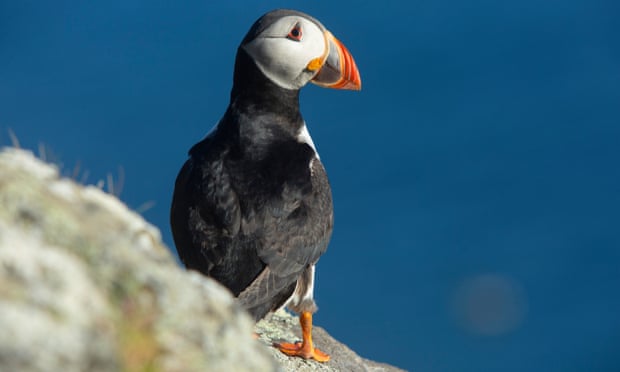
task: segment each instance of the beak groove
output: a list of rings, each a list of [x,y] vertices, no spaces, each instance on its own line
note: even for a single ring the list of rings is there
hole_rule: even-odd
[[[330,33],[326,32],[325,36],[327,41],[328,49],[327,55],[322,66],[314,77],[311,82],[320,86],[337,89],[357,90],[361,90],[361,78],[353,57],[344,45]]]

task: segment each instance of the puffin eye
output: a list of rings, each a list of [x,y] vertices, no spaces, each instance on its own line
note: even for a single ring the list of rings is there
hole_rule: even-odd
[[[291,30],[287,36],[290,39],[296,41],[301,41],[302,37],[302,29],[300,25],[298,24],[296,24]]]

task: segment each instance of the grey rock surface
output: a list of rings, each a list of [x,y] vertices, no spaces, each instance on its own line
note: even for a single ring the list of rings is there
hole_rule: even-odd
[[[317,371],[383,372],[397,372],[403,370],[387,364],[379,363],[363,358],[328,334],[324,329],[315,325],[313,329],[313,341],[316,347],[330,355],[331,359],[326,363],[318,363],[314,361],[290,357],[272,347],[270,350],[274,358],[283,366],[286,371],[298,371],[302,372]],[[279,310],[271,316],[259,322],[256,326],[256,331],[259,335],[259,340],[266,345],[270,346],[275,342],[293,342],[301,340],[301,332],[298,316],[292,316],[283,310]]]
[[[0,371],[349,371],[399,371],[393,367],[365,360],[317,327],[314,333],[315,342],[333,358],[325,364],[285,356],[270,345],[281,339],[293,341],[299,338],[298,319],[281,311],[255,327],[250,318],[236,303],[228,291],[217,283],[199,274],[181,269],[161,240],[159,230],[146,222],[116,198],[92,186],[84,186],[60,177],[56,168],[40,161],[27,151],[7,147],[0,152],[0,331]],[[259,342],[252,337],[254,329],[260,334]]]

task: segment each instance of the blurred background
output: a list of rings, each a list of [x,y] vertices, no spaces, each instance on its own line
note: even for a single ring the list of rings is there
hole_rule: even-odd
[[[620,371],[620,4],[614,0],[569,0],[471,1],[439,0],[363,2],[207,1],[0,1],[0,144],[9,145],[11,129],[23,147],[37,151],[42,143],[45,157],[62,165],[63,173],[94,184],[110,175],[122,184],[121,199],[161,229],[164,241],[174,250],[167,218],[174,180],[191,145],[200,140],[220,118],[227,106],[236,47],[256,18],[272,8],[292,7],[317,17],[350,49],[362,74],[363,91],[347,92],[308,87],[301,94],[302,111],[330,177],[335,201],[336,225],[330,248],[318,265],[316,295],[320,309],[314,321],[363,356],[414,371]]]

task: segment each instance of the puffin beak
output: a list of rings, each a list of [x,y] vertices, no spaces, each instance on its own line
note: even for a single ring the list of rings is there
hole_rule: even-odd
[[[318,69],[317,73],[311,80],[311,82],[320,86],[337,89],[361,90],[361,80],[359,72],[353,58],[345,46],[328,31],[326,31],[325,36],[328,49],[327,55],[322,58],[312,61],[308,66],[309,69]]]

